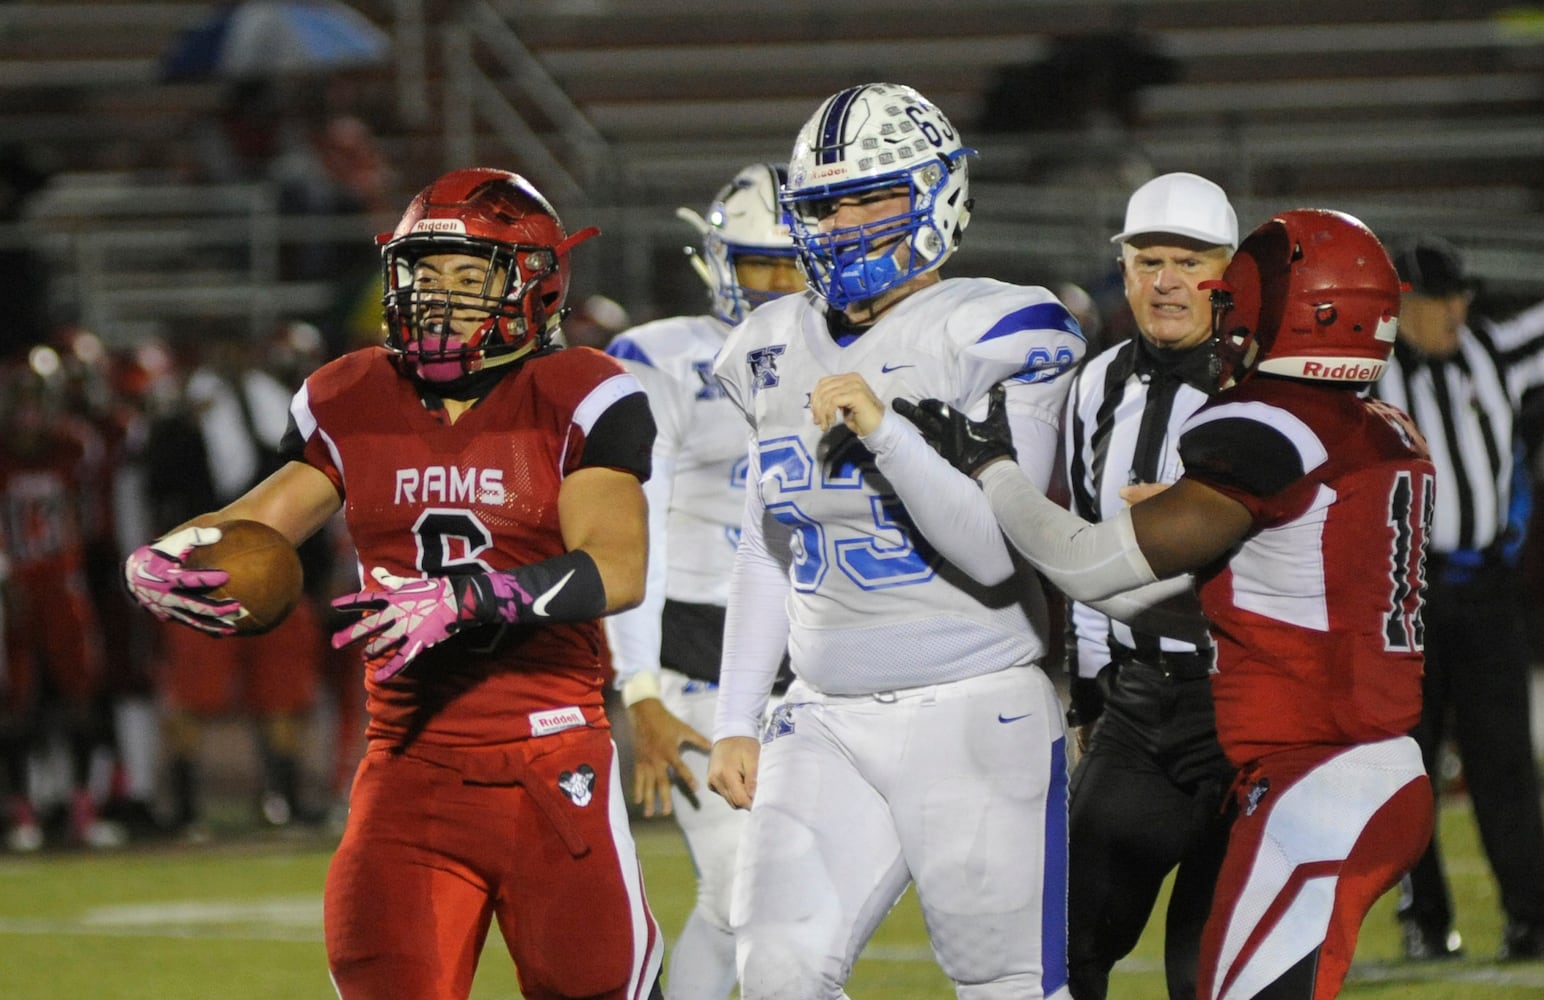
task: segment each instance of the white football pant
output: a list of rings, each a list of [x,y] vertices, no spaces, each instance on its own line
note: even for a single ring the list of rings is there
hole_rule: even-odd
[[[820,1000],[840,997],[859,953],[909,883],[915,885],[936,959],[962,1000],[1029,1000],[1066,997],[1066,772],[1062,707],[1052,684],[1037,667],[1016,667],[962,681],[867,696],[822,696],[798,682],[791,687],[762,747],[755,801],[741,846],[731,909],[744,1000]]]
[[[681,753],[697,782],[700,808],[694,809],[678,792],[674,792],[674,815],[687,843],[697,874],[696,902],[669,956],[667,1000],[726,1000],[735,984],[735,941],[729,920],[732,879],[740,838],[749,821],[749,813],[731,808],[723,798],[709,789],[707,779],[708,755],[688,746]],[[672,714],[705,735],[711,735],[717,703],[717,687],[668,669],[661,672],[661,702]]]

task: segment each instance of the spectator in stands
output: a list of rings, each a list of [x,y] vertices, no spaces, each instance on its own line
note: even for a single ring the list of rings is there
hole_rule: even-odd
[[[183,180],[211,184],[270,184],[275,188],[276,210],[284,217],[309,218],[380,216],[368,224],[377,229],[387,225],[396,177],[372,130],[362,119],[328,108],[323,90],[301,90],[293,84],[272,79],[238,80],[227,87],[215,118],[195,121],[180,147],[182,158],[177,170]],[[298,235],[281,229],[280,278],[287,280],[330,283],[337,290],[331,305],[308,318],[321,325],[333,355],[344,350],[340,328],[360,289],[368,284],[378,296],[376,277],[378,263],[369,245],[361,246],[352,231],[344,235],[325,232]]]
[[[1149,35],[1126,31],[1072,34],[1052,39],[1045,55],[1033,62],[1001,66],[983,98],[982,128],[987,132],[1055,134],[1056,141],[1036,143],[1036,152],[1027,164],[1027,179],[1035,183],[1123,194],[1152,178],[1157,171],[1132,131],[1139,123],[1141,88],[1176,81],[1181,70],[1175,60],[1159,51]]]
[[[1544,302],[1502,323],[1468,318],[1476,287],[1458,250],[1440,237],[1426,236],[1397,248],[1393,261],[1410,290],[1402,296],[1397,343],[1386,372],[1374,386],[1375,394],[1410,413],[1427,440],[1437,472],[1437,494],[1427,562],[1428,589],[1424,614],[1425,673],[1421,722],[1414,732],[1433,782],[1440,781],[1439,757],[1451,728],[1486,854],[1499,887],[1506,920],[1500,952],[1501,959],[1544,958],[1544,824],[1530,719],[1530,655],[1522,625],[1516,567],[1525,528],[1514,502],[1528,500],[1527,491],[1517,492],[1515,438],[1521,413],[1544,407]],[[1429,847],[1404,883],[1399,907],[1406,957],[1418,960],[1450,958],[1463,954],[1435,832]]]

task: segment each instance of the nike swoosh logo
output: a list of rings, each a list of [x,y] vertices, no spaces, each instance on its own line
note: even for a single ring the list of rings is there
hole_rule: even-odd
[[[882,364],[881,371],[884,375],[900,369],[917,367],[915,364],[900,364],[896,365]]]
[[[531,607],[532,613],[539,616],[547,617],[547,607],[549,603],[562,589],[574,574],[575,570],[569,570],[560,580],[534,600]]]
[[[998,721],[1004,724],[1011,723],[1029,717],[1032,713],[1025,713],[1020,715],[1008,716],[999,713]]]

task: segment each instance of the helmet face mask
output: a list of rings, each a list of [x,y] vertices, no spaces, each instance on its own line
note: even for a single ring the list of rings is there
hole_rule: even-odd
[[[758,162],[745,167],[716,194],[705,219],[689,209],[680,209],[677,214],[697,227],[703,236],[703,254],[691,257],[693,265],[708,286],[713,314],[728,324],[738,324],[754,307],[788,292],[773,272],[784,260],[791,269],[797,255],[777,199],[787,174],[782,166]]]
[[[1347,214],[1322,210],[1295,210],[1279,214],[1246,237],[1220,281],[1202,284],[1212,291],[1214,362],[1220,390],[1229,388],[1257,371],[1302,380],[1359,385],[1377,380],[1386,366],[1396,335],[1401,286],[1385,248],[1365,225]]]
[[[390,294],[397,320],[390,329],[400,332],[400,350],[411,359],[418,374],[430,381],[444,381],[474,371],[501,355],[512,354],[533,341],[521,303],[522,292],[511,285],[509,275],[517,269],[513,259],[519,251],[489,246],[470,246],[448,249],[420,239],[397,247],[390,255],[394,280]]]
[[[955,249],[970,215],[966,158],[969,153],[944,115],[911,87],[878,83],[849,88],[827,99],[800,131],[789,165],[789,180],[780,198],[810,287],[837,309],[875,297],[941,265]],[[823,225],[840,204],[860,204],[888,194],[900,195],[906,207],[885,218],[823,231]]]
[[[418,194],[393,233],[382,237],[383,299],[387,329],[386,347],[402,357],[414,375],[430,382],[445,382],[523,357],[547,344],[561,317],[569,280],[568,250],[599,231],[589,228],[569,237],[546,199],[521,177],[503,171],[476,169],[448,173]]]

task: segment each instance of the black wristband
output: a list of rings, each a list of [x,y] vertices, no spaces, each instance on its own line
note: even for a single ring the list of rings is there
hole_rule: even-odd
[[[590,620],[601,616],[607,608],[604,585],[594,559],[581,549],[506,572],[466,576],[459,595],[463,606],[473,608],[476,619],[485,624],[536,624]]]

